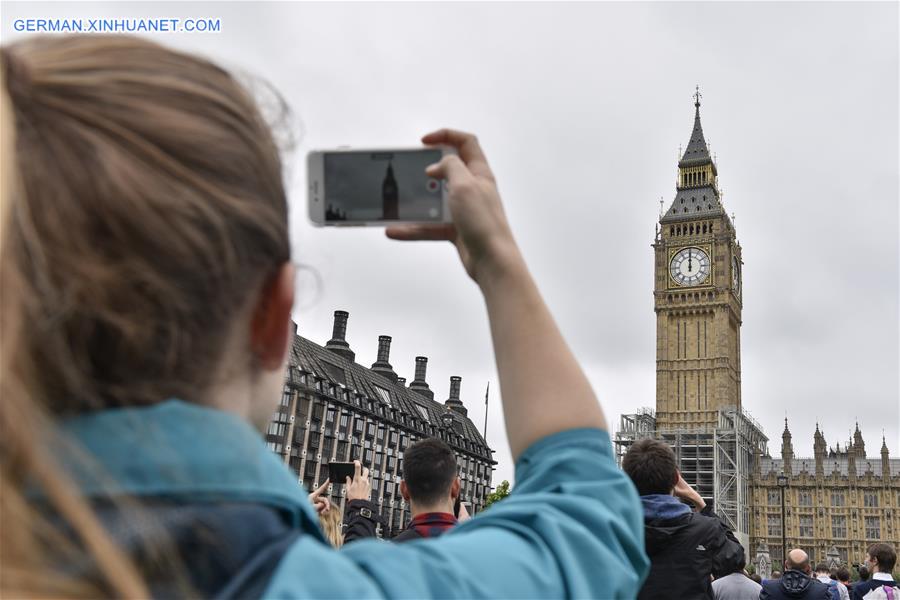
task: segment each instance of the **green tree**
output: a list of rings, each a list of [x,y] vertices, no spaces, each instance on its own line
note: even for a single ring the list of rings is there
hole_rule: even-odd
[[[510,494],[510,485],[507,480],[503,480],[497,488],[487,496],[485,506],[487,508],[496,502],[501,500]]]

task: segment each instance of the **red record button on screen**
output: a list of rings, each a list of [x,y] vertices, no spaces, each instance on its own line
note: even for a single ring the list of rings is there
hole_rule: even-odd
[[[428,190],[428,191],[433,192],[437,191],[439,187],[439,182],[435,179],[428,179],[426,186]]]

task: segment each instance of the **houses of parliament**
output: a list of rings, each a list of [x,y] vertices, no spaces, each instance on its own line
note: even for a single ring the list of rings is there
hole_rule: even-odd
[[[815,562],[850,565],[862,563],[867,545],[880,540],[900,548],[900,458],[892,458],[884,438],[878,454],[870,457],[858,423],[853,438],[829,447],[818,424],[813,441],[814,457],[805,458],[794,454],[792,436],[786,419],[779,456],[769,455],[767,435],[741,406],[742,253],[733,222],[722,204],[717,167],[705,140],[700,117],[701,95],[696,91],[694,122],[688,146],[679,161],[675,197],[667,211],[661,214],[652,246],[655,266],[653,295],[656,318],[656,407],[621,416],[615,440],[617,455],[620,459],[635,440],[648,437],[666,440],[674,448],[683,477],[712,505],[745,547],[748,560],[764,577],[781,567],[784,548],[803,547]]]

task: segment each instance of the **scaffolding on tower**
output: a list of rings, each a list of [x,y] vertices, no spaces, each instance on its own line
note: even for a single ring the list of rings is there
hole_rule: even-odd
[[[658,428],[655,412],[646,407],[632,414],[621,415],[619,428],[615,437],[616,458],[620,465],[625,454],[635,441],[647,438],[664,440],[673,448],[679,469],[686,482],[696,489],[733,531],[744,547],[749,551],[750,521],[750,487],[753,464],[758,454],[767,455],[767,438],[759,424],[745,411],[729,406],[718,411],[718,419],[716,425],[670,426],[663,429]]]

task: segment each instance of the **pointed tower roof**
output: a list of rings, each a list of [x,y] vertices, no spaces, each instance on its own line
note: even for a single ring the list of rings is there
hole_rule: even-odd
[[[689,144],[681,159],[678,163],[680,183],[677,187],[676,197],[667,211],[659,222],[663,224],[692,219],[723,216],[728,218],[721,203],[720,194],[716,182],[717,168],[709,153],[702,129],[699,111],[701,95],[698,88],[694,95],[695,117]],[[688,181],[685,169],[701,166],[703,171],[707,166],[711,171],[712,176],[699,181],[693,180]]]
[[[679,167],[696,166],[704,164],[709,164],[713,162],[703,133],[699,111],[701,94],[700,94],[698,85],[694,94],[695,102],[695,115],[694,124],[689,143],[681,159],[678,164]]]
[[[886,445],[886,439],[884,433],[883,436],[883,441],[881,449],[881,453],[883,454],[887,454],[890,452],[889,451]]]
[[[821,446],[823,449],[825,446],[825,441],[824,436],[820,430],[818,422],[816,422],[816,428],[814,434],[814,446],[817,447]]]

